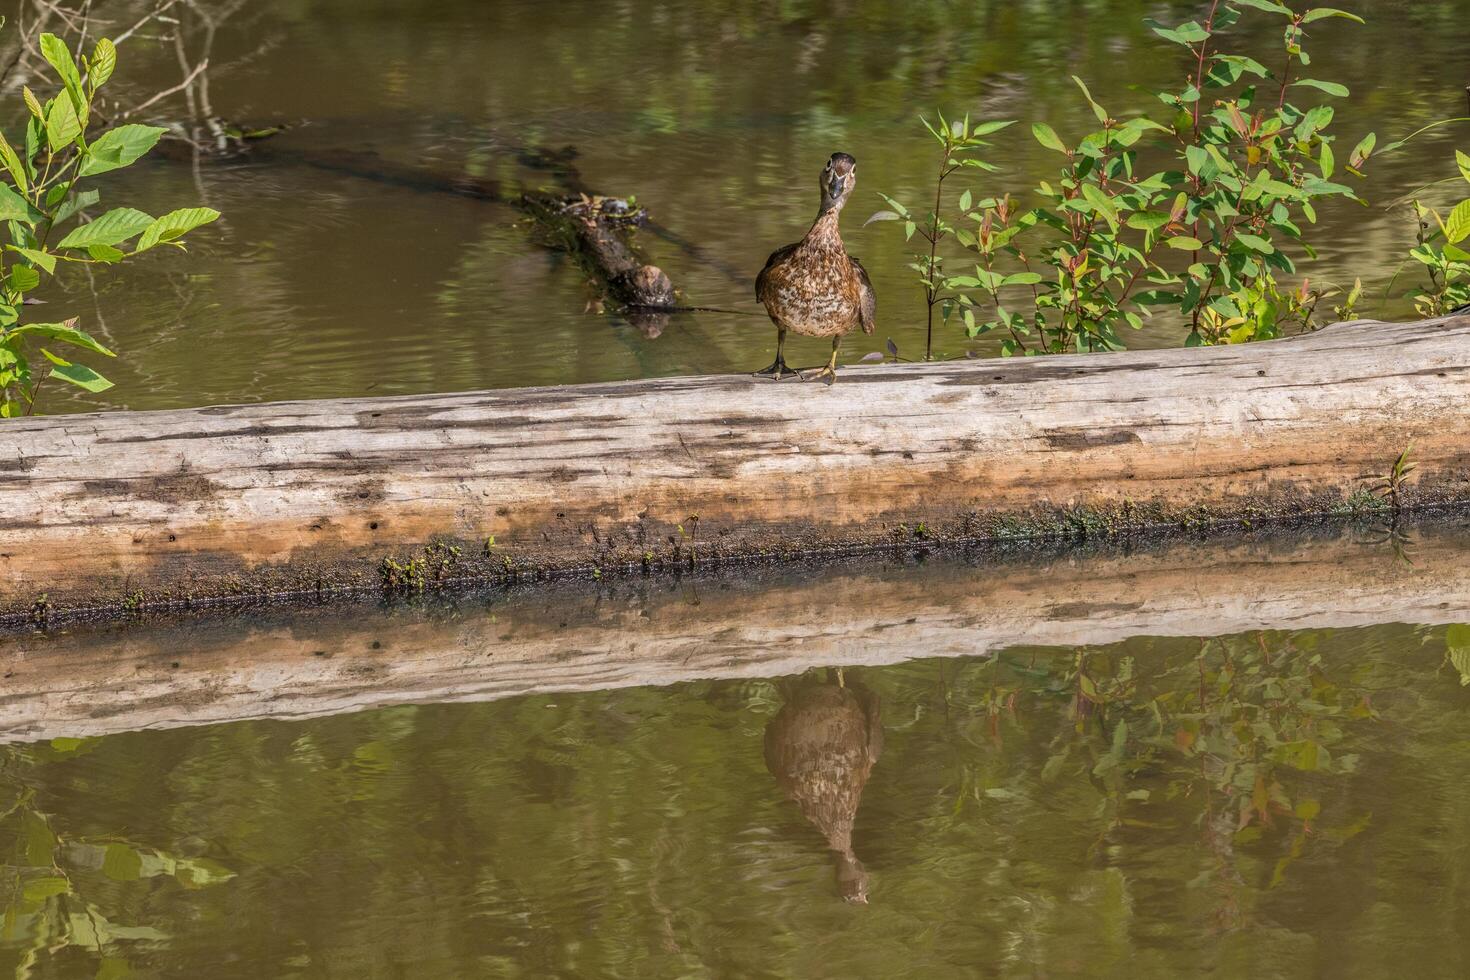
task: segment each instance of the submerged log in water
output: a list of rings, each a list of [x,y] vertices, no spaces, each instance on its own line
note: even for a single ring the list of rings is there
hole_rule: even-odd
[[[347,589],[418,590],[451,582],[575,570],[599,574],[719,560],[752,560],[926,541],[1103,536],[1152,527],[1198,527],[1221,521],[1261,522],[1328,514],[1384,514],[1388,508],[1470,500],[1470,317],[1409,324],[1346,323],[1294,340],[1230,347],[846,369],[834,388],[727,376],[389,398],[370,398],[9,420],[0,432],[0,611],[13,622],[87,608],[110,611]],[[1395,467],[1407,449],[1416,470]]]
[[[631,320],[646,334],[653,337],[661,333],[677,300],[671,279],[659,268],[645,260],[633,240],[634,231],[646,218],[646,212],[622,199],[590,196],[556,197],[540,194],[524,194],[521,205],[534,218],[544,239],[576,256],[588,275],[601,284],[608,299],[627,312]]]
[[[271,142],[251,145],[252,156],[277,162],[287,162],[418,192],[439,193],[510,205],[523,211],[532,219],[536,236],[543,242],[573,254],[606,299],[649,336],[658,336],[675,310],[676,293],[668,276],[644,256],[633,240],[635,228],[647,228],[696,257],[706,259],[702,251],[654,223],[644,208],[631,206],[625,199],[598,195],[587,187],[575,165],[576,148],[519,150],[516,158],[526,168],[552,176],[559,192],[521,191],[506,187],[499,178],[442,172],[425,166],[388,159],[373,151],[333,150],[293,150]]]

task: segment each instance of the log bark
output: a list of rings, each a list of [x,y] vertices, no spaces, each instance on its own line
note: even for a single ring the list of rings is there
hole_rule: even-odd
[[[1107,535],[1142,528],[1373,512],[1386,505],[1371,495],[1406,447],[1418,465],[1396,497],[1404,507],[1465,501],[1470,491],[1470,317],[1409,324],[1345,323],[1299,339],[1234,347],[843,369],[835,387],[727,376],[547,388],[9,420],[0,429],[0,610],[11,622],[80,609],[114,610],[359,588],[417,589],[457,580],[579,569],[604,573],[699,561],[766,558],[935,540]]]
[[[982,656],[1016,646],[1101,646],[1134,637],[1199,637],[1262,630],[1341,628],[1389,623],[1444,624],[1470,620],[1470,524],[1413,531],[1407,559],[1379,535],[1267,535],[1229,546],[1184,544],[1093,556],[1087,561],[1004,562],[976,567],[941,561],[919,566],[869,562],[755,577],[725,575],[681,584],[660,580],[584,585],[553,596],[533,589],[490,603],[479,597],[458,610],[324,606],[300,612],[178,619],[146,630],[91,627],[0,642],[6,696],[0,699],[0,741],[30,741],[262,718],[289,720],[400,704],[483,700],[537,693],[594,690],[722,678],[779,676],[817,667],[891,664],[909,659]],[[1149,670],[1148,646],[1139,645],[1140,670]]]

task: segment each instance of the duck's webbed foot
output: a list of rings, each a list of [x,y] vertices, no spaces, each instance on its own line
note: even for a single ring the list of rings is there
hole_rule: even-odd
[[[753,373],[753,377],[767,377],[777,381],[799,375],[798,370],[788,367],[782,356],[778,355],[774,363],[767,368]]]
[[[829,361],[825,366],[800,372],[800,376],[803,381],[816,380],[821,380],[830,387],[835,381],[838,352],[841,337],[834,338],[832,353]]]
[[[803,381],[820,380],[829,386],[835,383],[836,377],[836,365],[829,363],[828,365],[799,372],[799,376]]]

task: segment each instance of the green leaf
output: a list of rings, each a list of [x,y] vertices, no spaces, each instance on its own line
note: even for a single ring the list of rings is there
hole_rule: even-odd
[[[1073,75],[1072,79],[1082,92],[1099,122],[1106,126],[1109,121],[1109,116],[1105,109],[1098,104],[1091,94],[1089,88],[1079,76]]]
[[[1470,236],[1470,198],[1459,203],[1451,213],[1445,225],[1445,232],[1447,241],[1452,244],[1457,244]]]
[[[1045,147],[1060,152],[1067,152],[1067,148],[1057,134],[1049,125],[1042,123],[1037,123],[1032,126],[1033,135],[1039,143]]]
[[[1006,276],[1000,285],[1003,286],[1034,285],[1043,281],[1043,277],[1040,274],[1032,272],[1021,272]]]
[[[1292,87],[1307,87],[1319,90],[1331,96],[1338,97],[1346,97],[1351,93],[1347,87],[1339,83],[1315,79],[1301,79],[1292,83]]]
[[[13,190],[7,185],[0,184],[0,221],[15,220],[33,226],[44,217],[28,200]]]
[[[59,152],[71,144],[81,134],[83,127],[70,98],[58,98],[47,103],[46,111],[45,128],[48,146],[53,153]]]
[[[110,389],[114,384],[90,368],[63,360],[42,347],[41,352],[53,365],[51,374],[87,391],[95,393]]]
[[[1088,183],[1082,186],[1083,196],[1115,229],[1119,223],[1119,216],[1116,206],[1112,200],[1095,185]]]
[[[40,102],[28,86],[22,86],[23,100],[28,110],[35,119],[44,121],[45,117],[45,112]]]
[[[75,194],[57,210],[52,220],[52,228],[58,227],[82,210],[89,208],[100,200],[100,192],[95,189],[86,189]]]
[[[1323,179],[1330,180],[1335,170],[1335,156],[1330,144],[1324,142],[1321,146],[1319,161],[1322,173]]]
[[[1232,65],[1257,77],[1266,78],[1269,74],[1269,70],[1258,61],[1250,57],[1237,55],[1214,55],[1216,62]]]
[[[1350,165],[1356,168],[1370,157],[1376,144],[1376,133],[1368,133],[1355,148],[1350,157]]]
[[[58,243],[57,248],[73,248],[84,249],[92,245],[116,245],[141,233],[154,223],[154,218],[133,208],[118,208],[105,213],[95,220],[74,229]]]
[[[1202,176],[1204,170],[1211,161],[1207,150],[1201,146],[1191,145],[1186,147],[1186,158],[1189,172],[1197,176]]]
[[[1271,254],[1275,252],[1275,247],[1266,239],[1249,233],[1238,233],[1235,240],[1247,248],[1262,254]]]
[[[959,207],[962,212],[969,212],[972,200],[971,190],[967,189],[961,193],[959,201]]]
[[[166,129],[138,124],[127,124],[108,131],[92,142],[78,172],[81,177],[91,176],[128,166],[152,149]]]
[[[1456,159],[1459,170],[1461,174],[1467,182],[1470,182],[1470,156],[1463,152],[1456,150]]]
[[[88,334],[76,328],[76,320],[72,319],[62,323],[25,324],[10,331],[11,336],[32,334],[56,340],[110,357],[115,356],[114,352],[103,346]]]
[[[30,266],[13,264],[7,278],[11,289],[23,293],[34,289],[40,284],[40,273]]]
[[[1181,300],[1181,296],[1177,293],[1161,290],[1147,290],[1134,295],[1133,300],[1138,306],[1169,305],[1178,304]]]
[[[26,171],[18,155],[3,133],[0,133],[0,162],[9,174],[20,192],[25,193],[29,187]]]
[[[1321,7],[1312,9],[1306,12],[1301,20],[1303,24],[1311,23],[1318,20],[1337,17],[1351,20],[1359,24],[1365,24],[1364,19],[1358,15],[1334,8]]]
[[[89,65],[89,81],[94,89],[99,88],[106,83],[111,76],[116,66],[116,49],[114,44],[109,38],[102,38],[96,43]]]
[[[1125,222],[1128,227],[1147,232],[1155,231],[1169,223],[1170,217],[1165,214],[1146,212],[1136,212],[1129,215]]]
[[[1154,33],[1163,38],[1177,44],[1188,47],[1193,44],[1205,41],[1212,35],[1197,22],[1191,21],[1173,29],[1165,27],[1157,21],[1150,18],[1145,18],[1144,22]]]
[[[1232,0],[1237,5],[1293,17],[1291,10],[1275,0]]]
[[[97,244],[88,246],[87,251],[92,259],[109,264],[115,264],[121,262],[126,257],[125,253],[113,246]]]
[[[196,207],[173,211],[153,221],[144,232],[137,245],[136,252],[142,252],[161,242],[170,242],[201,226],[213,222],[221,216],[219,212],[209,208]]]
[[[1197,238],[1186,236],[1176,236],[1166,240],[1166,243],[1169,247],[1186,251],[1196,251],[1203,248],[1203,242]]]
[[[48,273],[54,274],[56,262],[55,256],[43,251],[12,245],[5,245],[6,250],[18,253],[35,265],[43,269]]]
[[[977,124],[971,131],[972,137],[981,137],[989,135],[1004,129],[1014,124],[1016,120],[1006,120],[1002,121],[990,121]]]
[[[39,39],[39,44],[42,55],[57,72],[68,94],[75,116],[79,119],[85,120],[88,110],[88,103],[83,93],[78,69],[66,43],[54,34],[42,33]]]

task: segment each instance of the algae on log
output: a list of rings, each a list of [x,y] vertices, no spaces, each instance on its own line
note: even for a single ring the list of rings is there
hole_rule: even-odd
[[[688,582],[641,580],[582,585],[552,598],[533,588],[489,602],[478,596],[446,616],[444,608],[341,609],[332,605],[238,616],[184,617],[140,631],[88,626],[0,643],[7,695],[0,702],[0,743],[264,718],[293,719],[411,703],[478,701],[535,693],[595,690],[724,678],[774,677],[820,666],[882,665],[915,658],[979,657],[1009,648],[1100,646],[1139,636],[1215,636],[1253,631],[1340,628],[1388,623],[1445,624],[1470,620],[1470,525],[1462,521],[1415,535],[1410,563],[1374,535],[1256,534],[1248,543],[1107,549],[1087,560],[1010,561],[979,567],[942,561],[919,566],[870,561],[739,578],[725,573],[700,583],[695,604]]]
[[[350,588],[422,588],[450,580],[573,568],[607,570],[740,557],[774,557],[926,539],[1103,534],[1151,525],[1268,519],[1384,506],[1370,491],[1409,445],[1418,468],[1398,496],[1404,507],[1470,499],[1470,317],[1408,324],[1346,323],[1297,339],[1231,347],[847,368],[833,387],[725,376],[530,389],[8,420],[0,431],[0,611],[13,621],[87,608],[115,609]]]

